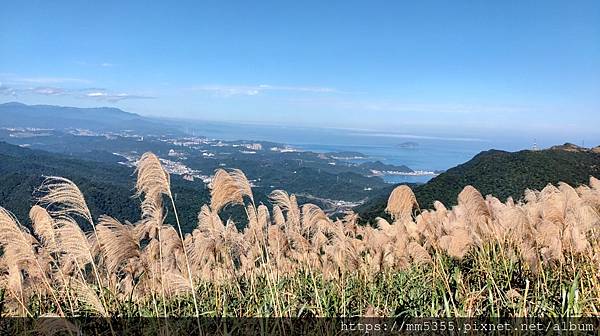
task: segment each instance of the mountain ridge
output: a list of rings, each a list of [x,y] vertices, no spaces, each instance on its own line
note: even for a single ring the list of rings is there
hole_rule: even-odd
[[[595,151],[598,147],[589,148],[579,147],[576,151],[571,143],[542,150],[523,150],[515,152],[510,152],[494,149],[480,152],[467,162],[449,169],[423,185],[411,186],[419,204],[422,209],[432,208],[433,202],[437,200],[448,206],[455,205],[458,193],[467,185],[471,185],[480,191],[484,196],[490,194],[502,200],[512,197],[516,202],[522,197],[525,190],[530,189],[540,190],[548,184],[563,182],[576,186],[588,183],[590,176],[600,178],[600,152]],[[387,203],[387,197],[383,194],[354,209],[363,219],[371,221],[376,217],[386,217],[384,210]]]
[[[167,122],[146,117],[114,107],[77,107],[50,105],[41,104],[37,105],[29,105],[18,102],[8,102],[0,104],[0,127],[28,128],[69,129],[82,128],[80,129],[121,131],[130,130],[146,133],[163,131],[180,133],[178,127]]]

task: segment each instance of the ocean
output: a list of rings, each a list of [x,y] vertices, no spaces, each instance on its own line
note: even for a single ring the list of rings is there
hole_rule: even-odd
[[[498,149],[511,151],[530,148],[530,144],[517,141],[508,142],[492,138],[431,136],[426,134],[410,134],[348,129],[277,126],[210,122],[189,126],[187,131],[197,135],[201,135],[216,139],[229,140],[254,140],[267,141],[287,144],[297,149],[322,153],[331,152],[359,152],[367,156],[367,161],[380,161],[387,164],[405,165],[414,170],[427,171],[443,171],[467,161],[480,152],[491,149]],[[408,182],[415,183],[426,183],[433,175],[408,176],[404,175],[385,176],[386,181],[392,183]]]

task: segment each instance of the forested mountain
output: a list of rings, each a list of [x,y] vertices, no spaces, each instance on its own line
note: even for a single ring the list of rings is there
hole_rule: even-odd
[[[109,214],[121,221],[128,221],[133,222],[139,219],[140,212],[138,199],[133,198],[135,178],[133,169],[122,165],[94,160],[77,159],[69,156],[36,150],[31,150],[0,142],[0,206],[12,211],[27,226],[28,211],[34,203],[33,195],[42,182],[45,176],[58,176],[67,178],[76,183],[83,193],[94,218],[104,214]],[[183,225],[192,228],[196,223],[196,217],[201,205],[208,201],[209,193],[203,183],[199,181],[194,182],[184,181],[178,176],[172,176],[172,186]],[[171,223],[173,218],[168,217]]]
[[[113,156],[105,151],[75,158],[71,156],[24,148],[0,142],[0,205],[12,211],[26,224],[29,210],[34,201],[35,189],[42,183],[44,176],[59,176],[69,178],[79,186],[85,196],[94,217],[109,214],[120,220],[133,222],[139,219],[139,201],[133,197],[135,178],[133,169],[116,163]],[[491,194],[503,200],[510,196],[517,200],[521,198],[525,189],[541,189],[549,183],[565,182],[574,186],[589,182],[589,176],[600,177],[600,151],[596,148],[587,150],[568,144],[541,151],[526,150],[513,153],[495,150],[482,152],[466,163],[450,169],[423,185],[411,185],[421,208],[430,208],[434,201],[438,200],[449,206],[456,204],[457,195],[467,185],[472,185],[484,195]],[[209,202],[209,192],[204,183],[185,181],[178,175],[172,175],[172,186],[184,231],[190,232],[197,222],[197,215],[201,205]],[[385,217],[384,209],[389,195],[394,186],[378,189],[368,202],[354,209],[367,221],[379,216]],[[266,195],[271,191],[255,188],[256,202],[270,205]],[[291,189],[306,189],[307,181],[296,179],[289,182]],[[234,207],[226,212],[236,220],[241,210]],[[168,212],[167,221],[173,222],[172,212]],[[312,198],[310,202],[319,202]]]
[[[426,209],[431,208],[434,201],[439,200],[447,206],[455,205],[458,193],[467,185],[472,185],[484,195],[491,194],[504,201],[509,196],[518,201],[526,189],[540,190],[550,183],[565,182],[573,186],[589,183],[589,176],[600,177],[600,148],[585,149],[572,144],[566,144],[561,146],[555,146],[549,149],[536,151],[526,150],[515,152],[508,152],[496,150],[481,152],[469,161],[450,169],[422,185],[412,187],[421,208]],[[385,216],[384,212],[388,195],[383,194],[356,208],[362,218],[371,220],[378,216]]]
[[[93,151],[83,155],[73,156],[19,147],[0,141],[0,205],[14,213],[24,225],[29,226],[28,211],[35,202],[36,190],[42,183],[45,176],[58,176],[70,179],[80,188],[95,219],[106,213],[122,222],[128,221],[132,223],[140,219],[140,201],[133,197],[136,178],[133,168],[116,163],[113,155],[104,151]],[[179,175],[171,174],[171,185],[183,231],[190,232],[197,226],[197,218],[201,205],[209,203],[210,193],[207,187],[201,180],[189,181],[185,180]],[[324,178],[323,186],[336,187],[330,180],[336,178],[330,174],[320,174],[316,182],[299,179],[290,181],[290,185],[304,190],[311,191],[307,186],[316,185]],[[242,207],[230,205],[223,213],[223,218],[232,218],[240,228],[245,226],[247,221]],[[270,205],[268,198],[269,188],[254,188],[255,203]],[[302,197],[297,198],[300,203],[309,202],[322,205],[318,199]],[[166,223],[175,223],[172,209],[168,207]],[[80,222],[85,231],[91,229],[87,223]]]

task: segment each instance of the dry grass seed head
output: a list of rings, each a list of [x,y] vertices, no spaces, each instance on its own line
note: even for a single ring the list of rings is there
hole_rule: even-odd
[[[0,207],[0,245],[5,251],[6,255],[10,249],[10,263],[18,264],[27,261],[36,259],[36,254],[33,245],[38,243],[25,227],[20,224],[14,215],[4,208]]]
[[[73,286],[72,290],[78,301],[87,306],[87,308],[103,317],[109,317],[110,315],[106,310],[99,297],[95,290],[86,283],[78,280],[73,282],[72,285]]]
[[[63,216],[77,216],[84,219],[93,225],[92,216],[82,193],[78,187],[71,181],[65,178],[52,176],[46,178],[38,190],[42,195],[38,200],[39,203],[45,206],[52,217]]]
[[[483,197],[479,191],[472,186],[468,185],[459,193],[458,198],[458,204],[466,209],[467,214],[470,218],[474,220],[478,220],[482,217],[486,217],[490,215],[485,201]]]
[[[146,152],[141,157],[137,164],[136,173],[137,171],[137,179],[135,187],[136,189],[136,196],[139,197],[144,194],[148,197],[163,194],[171,196],[170,185],[170,176],[162,166],[159,158],[154,154],[150,152]]]
[[[418,208],[418,204],[415,196],[410,187],[405,185],[401,185],[394,189],[389,197],[387,205],[385,211],[391,215],[394,220],[399,219],[406,218],[410,218],[411,215],[414,208]]]
[[[122,224],[114,218],[107,216],[101,216],[97,226],[97,231],[101,253],[103,257],[104,262],[109,273],[116,273],[122,264],[132,258],[139,258],[140,254],[140,247],[137,239],[131,226]]]
[[[56,251],[51,251],[60,254],[60,260],[64,262],[65,266],[70,263],[74,263],[78,265],[78,267],[82,268],[87,264],[93,262],[93,250],[88,238],[75,221],[70,217],[60,217],[55,220],[56,246]]]
[[[244,196],[249,197],[253,203],[253,197],[250,184],[243,172],[238,169],[234,169],[230,172],[228,172],[223,169],[217,169],[210,185],[211,193],[211,208],[213,211],[218,212],[224,207],[229,204],[244,204]]]
[[[278,206],[281,210],[287,213],[287,219],[286,224],[293,226],[300,225],[301,219],[301,214],[295,195],[289,195],[286,191],[278,190],[273,190],[269,196],[273,204]]]
[[[54,221],[48,212],[43,208],[35,204],[30,210],[29,215],[34,231],[46,248],[50,250],[56,250],[56,235],[54,227]]]
[[[280,226],[281,227],[285,226],[285,218],[281,209],[276,203],[274,206],[273,204],[273,211],[272,209],[273,215],[273,222],[276,226]]]

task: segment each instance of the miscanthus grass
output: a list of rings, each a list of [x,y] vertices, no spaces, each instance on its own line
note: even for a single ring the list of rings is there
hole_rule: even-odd
[[[549,185],[541,191],[527,191],[523,200],[502,202],[491,196],[484,196],[469,185],[458,195],[458,205],[450,208],[436,201],[432,210],[421,210],[411,189],[403,185],[392,191],[386,210],[393,220],[378,219],[375,226],[364,226],[355,214],[349,213],[343,218],[332,220],[318,207],[311,204],[298,205],[295,195],[275,190],[271,196],[272,208],[254,202],[251,186],[243,172],[218,170],[210,186],[212,199],[209,205],[201,206],[197,226],[190,234],[182,235],[178,218],[173,225],[165,222],[167,210],[176,212],[176,204],[171,194],[169,176],[155,155],[147,152],[139,162],[135,197],[141,197],[141,221],[134,223],[122,223],[107,215],[93,219],[83,195],[72,181],[56,177],[49,177],[38,190],[42,195],[30,214],[32,232],[23,226],[8,210],[0,208],[0,310],[3,315],[36,317],[43,316],[157,317],[174,316],[200,317],[407,316],[445,317],[498,316],[541,317],[597,316],[600,305],[600,182],[592,176],[589,186]],[[232,221],[221,219],[221,210],[232,205],[244,207],[248,220],[247,228],[240,231]],[[78,224],[83,221],[91,224],[91,232],[83,232]]]

